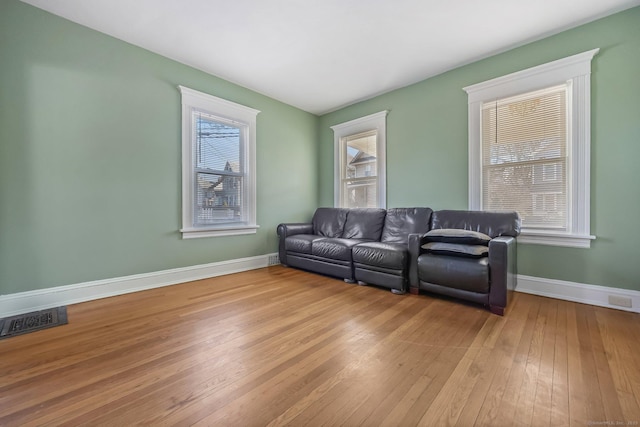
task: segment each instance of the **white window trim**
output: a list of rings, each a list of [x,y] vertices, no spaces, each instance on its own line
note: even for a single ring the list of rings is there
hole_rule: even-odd
[[[182,94],[182,226],[181,231],[183,239],[251,234],[255,234],[259,227],[256,222],[256,117],[260,111],[214,96],[181,86],[177,86]],[[194,227],[194,220],[193,203],[195,199],[194,172],[194,159],[192,117],[192,109],[200,109],[246,129],[245,147],[246,155],[244,169],[246,171],[245,178],[247,182],[245,198],[243,202],[243,208],[247,210],[247,223],[241,225]]]
[[[571,104],[571,113],[569,131],[569,149],[571,154],[568,175],[571,206],[569,208],[569,232],[539,232],[523,229],[518,242],[559,246],[589,248],[594,237],[590,231],[590,107],[591,103],[590,88],[591,61],[600,49],[594,49],[589,51],[463,88],[468,93],[469,161],[469,208],[473,210],[482,210],[481,108],[483,103],[568,82],[570,87],[569,100]]]
[[[340,207],[341,203],[341,167],[343,154],[341,148],[341,139],[348,136],[373,130],[377,130],[377,152],[376,158],[377,162],[378,208],[386,208],[386,117],[389,111],[385,110],[380,112],[339,124],[330,127],[334,132],[334,207]]]

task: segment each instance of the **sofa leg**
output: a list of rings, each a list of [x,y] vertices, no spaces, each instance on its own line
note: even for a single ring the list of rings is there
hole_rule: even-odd
[[[369,285],[365,282],[361,281],[357,281],[357,284],[360,286],[367,286]]]
[[[392,288],[391,291],[394,294],[399,295],[403,295],[407,292],[406,291],[399,289]]]
[[[504,314],[505,307],[495,306],[490,305],[489,307],[491,312],[492,313],[498,315],[503,316]]]
[[[419,288],[415,287],[410,287],[409,290],[410,293],[414,295],[418,295],[419,293]]]
[[[355,280],[346,278],[344,278],[344,282],[349,283],[347,284],[352,284],[356,283]]]

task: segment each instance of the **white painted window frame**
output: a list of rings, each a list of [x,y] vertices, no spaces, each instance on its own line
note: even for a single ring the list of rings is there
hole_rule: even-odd
[[[344,170],[342,165],[346,160],[346,147],[343,147],[343,138],[364,132],[376,130],[377,134],[377,154],[376,158],[377,164],[377,207],[382,208],[386,208],[386,118],[388,114],[388,109],[380,112],[339,124],[330,127],[334,132],[334,207],[341,207],[343,198],[342,191],[342,181]]]
[[[569,82],[569,150],[570,156],[568,168],[569,196],[568,229],[564,233],[550,230],[538,231],[523,229],[518,241],[522,243],[543,244],[547,245],[588,248],[595,237],[590,233],[590,113],[591,99],[590,80],[592,59],[600,49],[594,49],[582,53],[463,88],[468,93],[469,161],[469,208],[473,210],[482,210],[482,182],[481,111],[483,103]]]
[[[251,234],[255,234],[259,227],[256,222],[256,121],[257,115],[260,111],[217,97],[182,86],[178,86],[182,96],[182,226],[181,231],[183,239]],[[204,111],[213,116],[242,129],[241,134],[245,137],[240,139],[245,155],[243,169],[246,173],[243,179],[244,189],[243,209],[247,209],[244,223],[236,223],[227,225],[195,226],[194,221],[195,183],[195,148],[196,142],[192,116],[194,110]]]

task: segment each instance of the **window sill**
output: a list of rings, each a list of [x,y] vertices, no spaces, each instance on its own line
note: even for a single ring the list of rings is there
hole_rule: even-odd
[[[209,228],[185,228],[180,230],[183,239],[187,239],[211,237],[231,236],[238,235],[256,234],[259,225],[236,225],[236,226]]]
[[[541,232],[528,231],[523,230],[521,234],[517,239],[518,243],[558,246],[580,248],[590,248],[591,241],[597,237],[590,235],[580,235],[563,233]]]

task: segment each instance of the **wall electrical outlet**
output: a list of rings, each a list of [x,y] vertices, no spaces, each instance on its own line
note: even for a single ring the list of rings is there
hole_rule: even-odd
[[[621,307],[632,308],[632,299],[628,297],[617,296],[613,295],[609,295],[608,297],[608,301],[610,305],[620,306]]]

